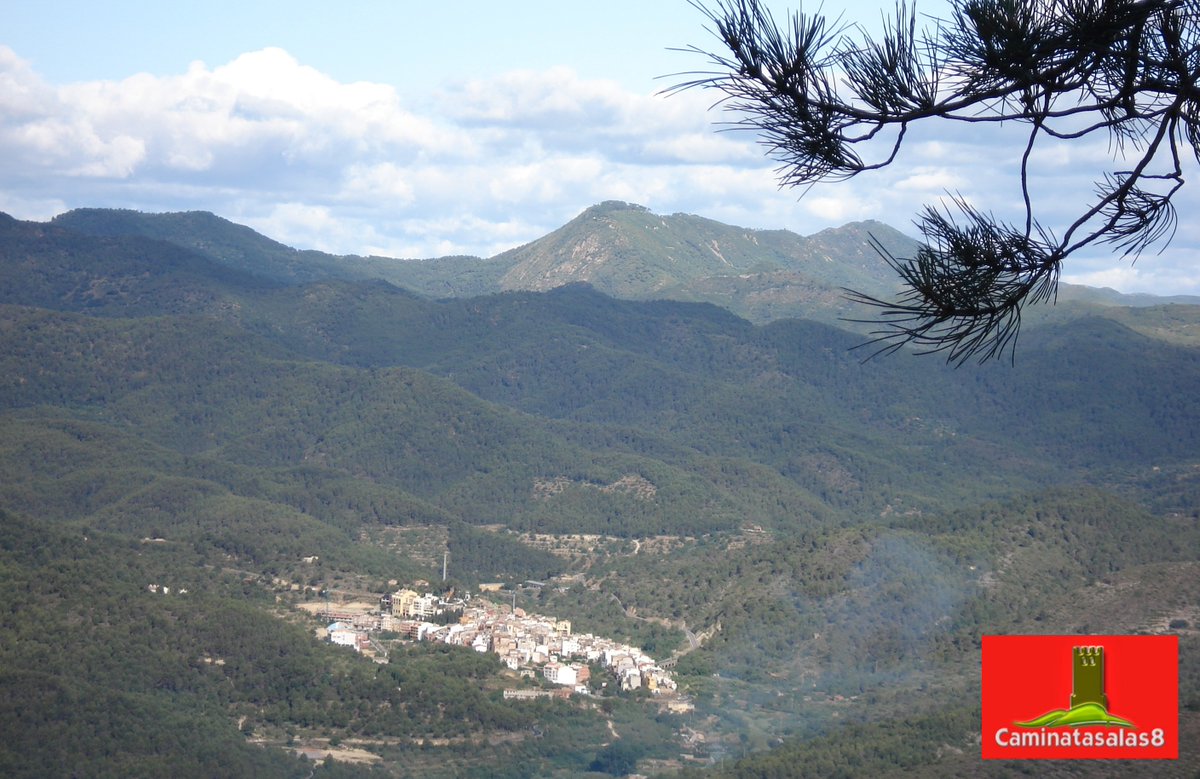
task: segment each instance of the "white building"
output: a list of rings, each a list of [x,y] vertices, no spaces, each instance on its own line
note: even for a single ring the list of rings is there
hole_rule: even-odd
[[[556,662],[549,662],[543,668],[543,676],[552,683],[570,687],[574,687],[577,683],[577,672],[575,668],[569,665]]]
[[[409,608],[411,610],[407,616],[422,619],[426,619],[434,616],[440,612],[438,597],[429,593],[413,600]]]
[[[354,647],[357,651],[358,639],[358,632],[351,626],[342,622],[335,622],[326,627],[330,642],[338,645]]]

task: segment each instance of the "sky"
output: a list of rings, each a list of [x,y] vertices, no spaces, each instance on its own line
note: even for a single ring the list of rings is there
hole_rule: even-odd
[[[948,123],[915,131],[892,166],[847,182],[821,184],[805,191],[780,188],[775,168],[751,133],[717,131],[729,116],[712,105],[719,95],[699,89],[666,95],[663,91],[709,63],[686,47],[718,48],[702,12],[685,0],[453,2],[316,2],[263,0],[193,3],[0,0],[5,21],[0,31],[0,210],[22,219],[43,220],[76,207],[130,208],[148,212],[207,210],[297,248],[416,259],[460,253],[487,257],[543,236],[597,202],[622,199],[663,214],[690,213],[749,228],[786,229],[806,235],[851,221],[876,218],[912,235],[920,207],[954,193],[999,216],[1014,215],[1020,194],[1013,177],[1021,136]],[[1200,203],[1200,181],[1193,181],[1176,197],[1181,226],[1169,247],[1132,261],[1097,250],[1066,261],[1063,279],[1130,292],[1200,295],[1200,225],[1191,225]],[[1112,165],[1111,149],[1090,144],[1044,151],[1035,183],[1040,212],[1053,227],[1076,216],[1098,172]],[[808,3],[804,9],[875,27],[892,0]],[[944,16],[945,3],[916,0],[919,13]],[[798,4],[769,2],[780,19]]]

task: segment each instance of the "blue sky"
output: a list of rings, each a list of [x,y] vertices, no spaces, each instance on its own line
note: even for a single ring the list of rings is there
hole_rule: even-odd
[[[721,112],[707,110],[715,95],[696,92],[664,97],[668,74],[704,67],[703,58],[669,49],[711,43],[702,14],[684,0],[613,0],[600,4],[557,2],[206,2],[7,2],[0,34],[0,210],[25,219],[46,219],[71,207],[126,207],[148,211],[209,210],[299,248],[417,258],[463,253],[487,256],[539,237],[602,199],[628,200],[662,213],[688,212],[751,228],[784,228],[807,234],[857,219],[880,219],[908,232],[920,205],[955,191],[1002,215],[1016,195],[1006,162],[1016,153],[1010,137],[947,126],[914,137],[897,163],[882,172],[801,192],[779,190],[771,164],[750,135],[713,132]],[[1136,265],[1099,253],[1067,261],[1066,280],[1162,294],[1200,294],[1200,235],[1190,222],[1200,198],[1192,181],[1180,197],[1181,230],[1166,253],[1144,255]],[[1092,147],[1049,153],[1038,184],[1048,214],[1078,203],[1108,151]],[[860,2],[823,7],[823,11],[872,24],[890,3]],[[945,5],[917,2],[919,12],[942,14]],[[793,5],[773,2],[780,16]]]

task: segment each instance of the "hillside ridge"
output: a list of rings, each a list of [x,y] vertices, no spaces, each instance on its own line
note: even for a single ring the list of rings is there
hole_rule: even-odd
[[[758,324],[795,316],[851,327],[864,313],[845,298],[848,288],[885,299],[896,291],[896,278],[872,244],[876,241],[894,256],[910,256],[918,242],[893,227],[874,220],[852,222],[803,236],[785,229],[750,229],[687,213],[657,214],[645,206],[619,201],[605,201],[589,207],[562,226],[541,237],[488,258],[455,256],[421,259],[335,255],[288,246],[210,212],[197,211],[154,214],[121,209],[79,208],[56,216],[48,223],[83,234],[112,237],[136,235],[175,243],[235,269],[294,285],[326,279],[381,279],[432,298],[468,297],[508,290],[544,291],[564,284],[587,283],[607,294],[630,299],[667,299],[714,303]],[[1145,307],[1170,304],[1199,305],[1200,297],[1131,295],[1062,283],[1059,302],[1088,307]],[[1030,319],[1054,315],[1048,306],[1030,310]]]

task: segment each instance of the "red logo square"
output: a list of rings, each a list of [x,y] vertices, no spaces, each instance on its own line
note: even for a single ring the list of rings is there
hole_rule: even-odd
[[[984,636],[982,647],[982,758],[987,759],[1176,759],[1178,755],[1178,636]]]

